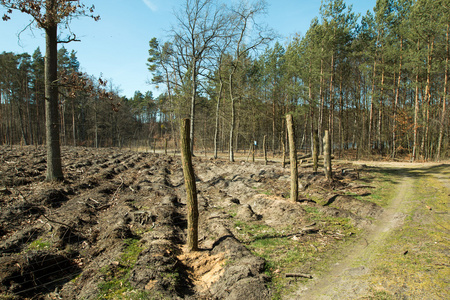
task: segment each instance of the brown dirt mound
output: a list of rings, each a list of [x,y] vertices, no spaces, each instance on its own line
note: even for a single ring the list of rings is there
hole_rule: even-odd
[[[61,183],[45,183],[45,152],[43,148],[27,147],[13,148],[1,147],[0,183],[0,293],[13,299],[60,297],[66,299],[96,299],[122,297],[185,299],[269,299],[271,294],[269,287],[270,278],[265,275],[265,260],[253,254],[243,244],[236,233],[235,223],[262,224],[278,229],[290,226],[300,229],[307,221],[306,205],[318,206],[313,202],[293,203],[283,197],[289,194],[289,171],[274,163],[269,164],[240,162],[230,163],[221,160],[193,159],[196,172],[200,214],[200,253],[186,253],[182,250],[186,240],[185,195],[181,163],[177,157],[115,149],[62,148],[65,181]],[[354,201],[342,196],[334,200],[334,210],[356,218],[376,214],[377,207],[361,206],[356,210]],[[303,169],[300,177],[305,193],[315,193],[324,197],[330,191],[316,186],[323,184],[321,175]],[[346,186],[341,180],[337,180],[330,188]]]

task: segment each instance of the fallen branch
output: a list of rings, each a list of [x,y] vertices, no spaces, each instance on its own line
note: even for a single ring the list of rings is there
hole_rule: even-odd
[[[312,154],[305,154],[307,155],[299,156],[297,159],[299,160],[312,157]]]
[[[298,277],[311,279],[313,278],[312,275],[308,274],[296,273],[286,273],[285,276],[286,278],[291,277]]]
[[[40,215],[42,216],[50,222],[53,223],[61,225],[66,227],[76,232],[82,233],[82,232],[69,225],[65,223],[54,220],[53,220],[49,218],[44,214]]]
[[[119,191],[122,187],[124,185],[124,181],[122,177],[120,176],[118,177],[121,179],[121,183],[114,193],[111,199],[111,201],[114,201]]]
[[[358,189],[367,188],[373,189],[377,188],[373,186],[364,185],[366,186],[362,185],[364,186],[360,186],[346,187],[349,189]]]

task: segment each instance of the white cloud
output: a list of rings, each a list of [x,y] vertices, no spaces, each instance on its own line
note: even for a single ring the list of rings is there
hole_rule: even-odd
[[[143,0],[144,4],[150,9],[153,11],[156,11],[157,9],[157,7],[152,1],[148,0]]]

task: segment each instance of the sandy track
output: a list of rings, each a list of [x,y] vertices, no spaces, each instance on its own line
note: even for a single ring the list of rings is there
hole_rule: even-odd
[[[384,287],[377,276],[373,276],[372,270],[377,268],[377,259],[383,254],[385,242],[395,230],[403,230],[404,220],[418,214],[418,209],[426,206],[428,210],[433,209],[425,205],[416,192],[428,178],[426,190],[441,190],[446,189],[446,194],[450,196],[450,176],[448,165],[426,164],[384,163],[378,164],[370,163],[370,165],[392,170],[400,168],[396,195],[392,199],[378,220],[368,229],[366,233],[353,244],[341,253],[341,260],[331,266],[329,272],[312,280],[299,288],[294,294],[290,295],[287,299],[405,299],[400,291],[388,292],[389,288]],[[408,299],[423,299],[424,291],[409,293]],[[425,291],[428,299],[443,299],[438,295],[433,295],[432,291]],[[403,272],[404,278],[399,278],[399,285],[404,284],[411,275]],[[428,218],[420,217],[421,223],[430,222]],[[449,267],[444,262],[444,273],[449,273]],[[448,239],[444,239],[445,249],[449,249]],[[384,291],[378,295],[390,295],[386,298],[378,296],[376,291]],[[448,209],[437,213],[448,215]],[[448,224],[444,224],[443,230],[448,232]],[[442,227],[442,223],[433,225],[435,227]],[[402,289],[410,291],[412,287],[406,287]],[[449,203],[447,198],[447,208]],[[432,178],[438,179],[433,181]]]

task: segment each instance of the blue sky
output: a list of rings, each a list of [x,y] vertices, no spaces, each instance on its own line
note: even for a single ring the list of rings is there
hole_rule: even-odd
[[[81,41],[64,45],[69,51],[75,50],[83,72],[99,77],[100,75],[111,82],[119,90],[120,94],[131,98],[138,89],[143,93],[149,90],[158,95],[158,91],[147,83],[150,77],[146,64],[148,56],[148,43],[151,38],[155,37],[162,41],[166,40],[167,33],[171,25],[175,25],[174,10],[186,1],[183,0],[83,0],[86,5],[95,4],[95,13],[101,15],[101,20],[97,22],[88,18],[82,18],[75,20],[71,23],[72,30]],[[308,29],[312,18],[319,15],[321,0],[268,0],[268,15],[264,18],[266,23],[282,36],[280,40],[283,45],[295,33],[304,34]],[[15,11],[8,22],[0,21],[1,42],[0,51],[20,53],[27,52],[31,55],[38,46],[45,52],[43,31],[36,29],[27,29],[21,33],[19,40],[18,35],[29,23],[30,19],[27,15]],[[346,6],[353,5],[353,11],[363,15],[375,6],[376,0],[345,0]],[[6,11],[0,6],[0,16]]]

